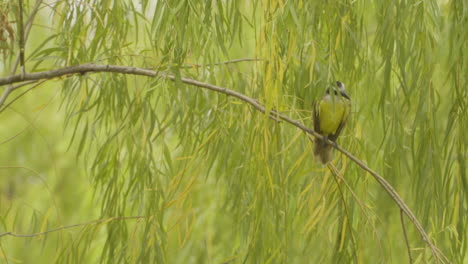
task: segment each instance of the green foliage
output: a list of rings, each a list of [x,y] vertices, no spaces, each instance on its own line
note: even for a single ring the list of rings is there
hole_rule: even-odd
[[[152,69],[173,74],[176,80],[107,73],[88,73],[49,81],[29,93],[2,113],[0,199],[0,231],[28,234],[100,219],[94,222],[30,238],[0,236],[0,251],[5,261],[31,263],[397,263],[409,261],[398,208],[371,176],[336,152],[334,163],[346,182],[335,178],[328,169],[313,161],[312,144],[304,133],[286,123],[277,123],[252,108],[222,94],[183,84],[181,78],[186,77],[228,88],[255,98],[269,109],[276,109],[312,128],[311,113],[312,105],[336,79],[344,82],[353,101],[353,113],[339,143],[385,177],[393,185],[416,215],[435,244],[455,263],[467,262],[468,156],[468,7],[465,0],[430,1],[293,1],[271,0],[235,1],[175,0],[171,1],[69,0],[42,3],[26,44],[26,70],[31,72],[87,63],[124,65]],[[410,221],[405,220],[414,263],[434,262],[431,252]],[[13,70],[18,50],[16,45],[0,64],[3,77]],[[34,2],[24,2],[25,20],[33,11]],[[8,16],[15,21],[17,7],[13,5]],[[256,58],[260,60],[232,61],[240,58]]]

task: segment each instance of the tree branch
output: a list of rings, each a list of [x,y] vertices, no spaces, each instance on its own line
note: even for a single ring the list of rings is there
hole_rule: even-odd
[[[259,61],[263,61],[263,59],[257,58],[239,58],[241,59],[236,59],[223,62],[208,64],[206,65],[198,64],[184,65],[180,67],[182,68],[195,68],[213,66],[224,65],[237,63],[242,62]]]
[[[25,72],[25,68],[24,49],[24,38],[23,17],[23,4],[22,0],[18,0],[19,10],[19,16],[18,14],[19,19],[18,24],[17,23],[19,30],[19,49],[20,53],[19,56],[20,62],[21,76],[24,76]]]
[[[4,92],[0,98],[0,106],[2,106],[7,98],[11,92],[23,86],[28,85],[32,83],[34,83],[38,81],[36,80],[32,80],[30,81],[26,81],[26,82],[11,86],[7,87],[6,87]]]
[[[351,235],[351,240],[354,248],[353,255],[355,262],[355,263],[359,263],[357,254],[358,250],[357,249],[357,245],[354,236],[352,225],[350,221],[351,215],[350,213],[344,197],[344,192],[343,192],[341,187],[339,181],[338,182],[339,173],[335,166],[331,163],[330,164],[329,162],[328,167],[332,174],[336,184],[339,191],[343,206],[345,210],[345,216],[347,225],[348,225],[349,231]],[[342,235],[343,234],[339,235],[339,239],[340,243],[343,243],[342,239]],[[342,248],[340,247],[342,246],[337,243],[338,249]],[[337,233],[339,234],[343,231],[341,230]]]
[[[39,81],[29,81],[13,86],[8,87],[0,99],[0,114],[12,104],[17,100],[30,91],[43,83],[48,80],[41,80]],[[12,91],[26,85],[32,84],[33,82],[34,84],[34,85],[23,92],[12,100],[6,105],[2,107],[1,107],[9,94]]]
[[[411,251],[411,247],[408,238],[404,221],[404,215],[402,210],[400,208],[400,219],[402,224],[403,232],[407,249],[409,259],[409,263],[412,264],[413,264],[413,261]]]
[[[88,225],[102,223],[106,223],[114,221],[125,220],[127,220],[144,219],[148,217],[144,216],[131,216],[129,217],[113,217],[104,219],[100,219],[83,223],[75,224],[66,226],[62,226],[57,228],[51,229],[43,232],[28,234],[21,234],[10,232],[0,233],[0,237],[6,236],[19,237],[34,237],[44,235],[50,233],[55,232],[66,229],[71,228]]]
[[[23,79],[21,75],[13,75],[8,77],[0,78],[0,86],[24,81],[28,81],[44,79],[51,79],[67,75],[103,72],[107,72],[165,78],[176,82],[176,76],[166,73],[142,68],[113,65],[84,64],[46,71],[33,73],[26,73]],[[355,163],[364,170],[370,173],[381,186],[390,196],[401,210],[405,213],[421,235],[422,239],[426,242],[437,262],[444,262],[448,260],[440,250],[434,245],[418,220],[393,187],[381,176],[352,154],[338,145],[334,142],[327,140],[328,143]],[[298,121],[291,118],[274,110],[269,111],[256,100],[243,94],[227,88],[218,86],[184,77],[179,80],[186,84],[203,88],[234,97],[249,104],[259,111],[273,117],[278,120],[282,120],[290,124],[315,137],[324,139],[322,136]]]
[[[30,15],[27,20],[26,24],[24,26],[24,31],[21,35],[23,36],[23,42],[26,42],[28,38],[30,30],[31,30],[35,15],[36,15],[42,2],[42,0],[36,0],[35,4],[32,10]],[[10,73],[14,74],[20,62],[21,55],[17,57],[15,62],[12,68],[12,72]],[[23,55],[24,57],[24,52]]]

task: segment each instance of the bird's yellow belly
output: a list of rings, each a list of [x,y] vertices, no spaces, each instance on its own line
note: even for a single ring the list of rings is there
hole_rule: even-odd
[[[326,135],[334,134],[338,128],[341,122],[345,116],[346,108],[344,102],[338,101],[334,102],[330,101],[321,101],[319,110],[320,122],[320,129],[323,134]]]

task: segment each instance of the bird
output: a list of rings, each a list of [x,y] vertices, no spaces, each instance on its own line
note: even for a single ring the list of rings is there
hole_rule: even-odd
[[[348,119],[351,109],[351,99],[346,92],[344,83],[336,80],[336,86],[327,89],[325,94],[321,100],[315,103],[314,108],[313,115],[314,131],[322,136],[324,138],[315,138],[314,145],[314,155],[318,161],[320,161],[323,165],[329,163],[333,158],[333,148],[327,141],[327,139],[333,142],[335,142],[342,131]]]

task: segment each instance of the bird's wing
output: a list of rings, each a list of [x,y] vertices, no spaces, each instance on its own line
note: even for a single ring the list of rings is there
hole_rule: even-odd
[[[316,101],[314,104],[313,109],[314,107],[313,113],[314,131],[318,133],[321,133],[320,129],[320,125],[319,114],[318,105],[320,101]]]
[[[345,125],[349,117],[350,113],[346,114],[340,123],[335,133],[328,136],[331,141],[336,141],[336,140],[339,136]]]
[[[330,134],[328,138],[332,141],[336,141],[336,140],[339,136],[342,130],[345,125],[346,124],[347,118],[343,120],[339,125],[335,133],[334,134]]]

